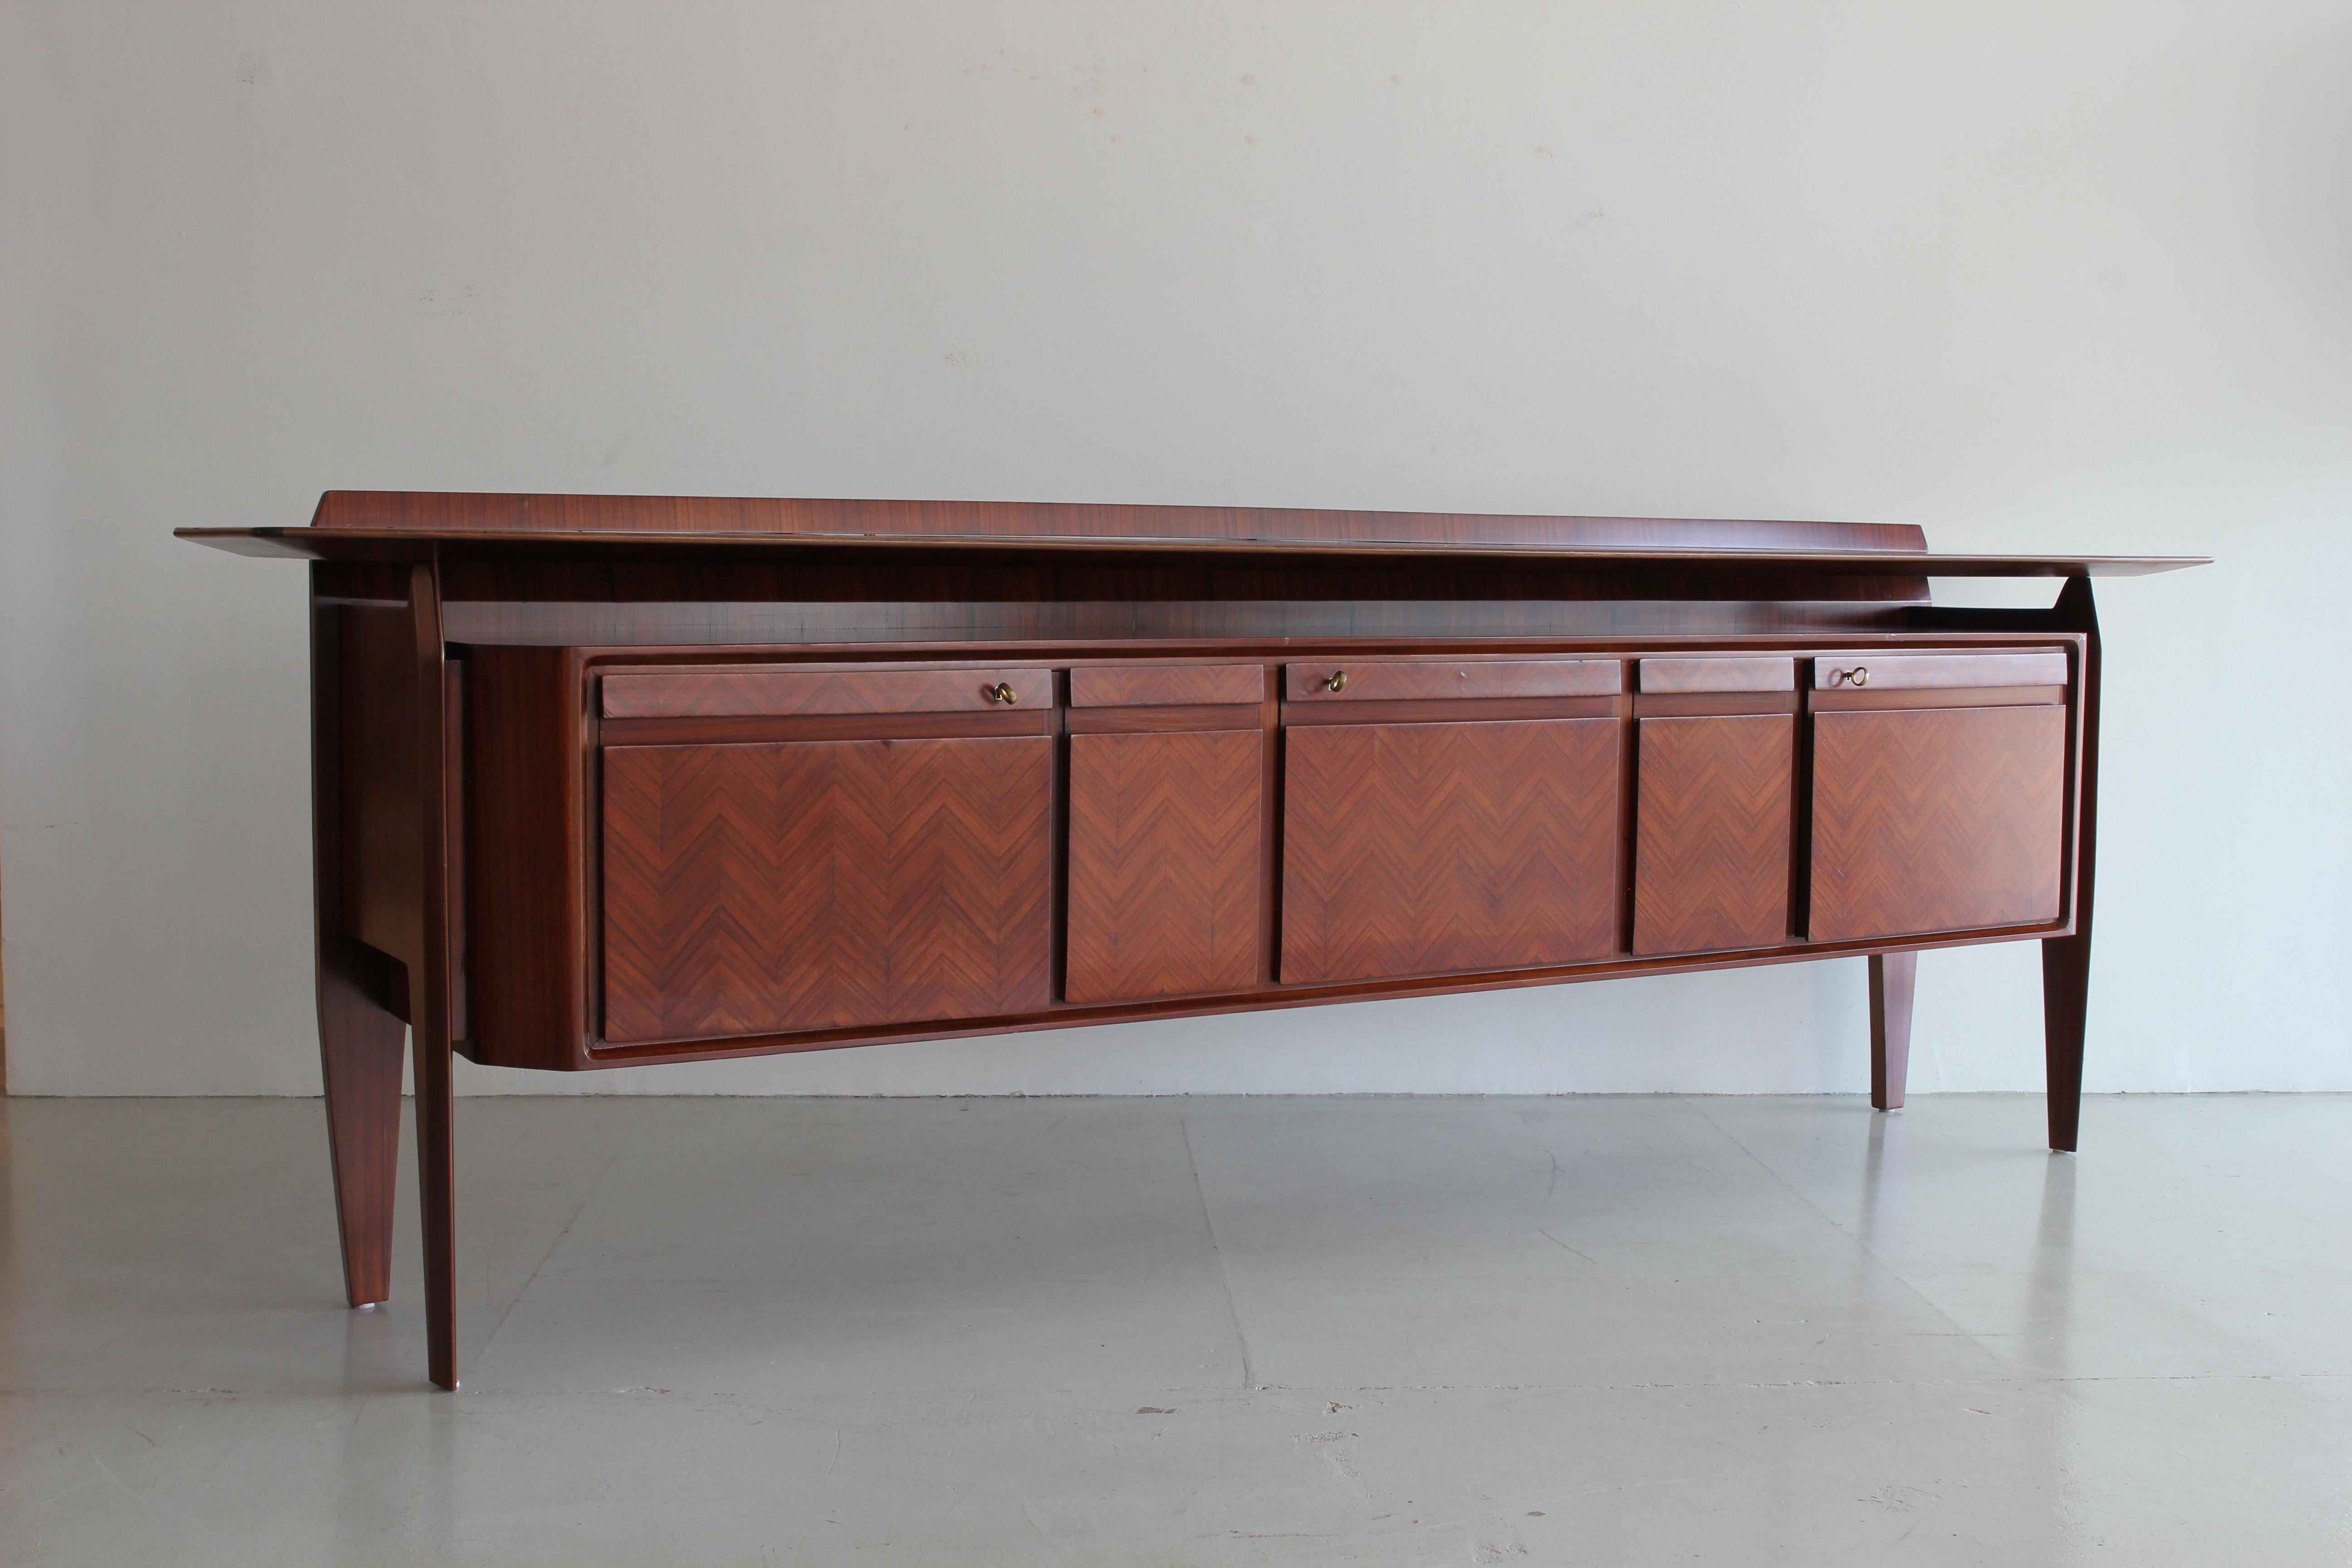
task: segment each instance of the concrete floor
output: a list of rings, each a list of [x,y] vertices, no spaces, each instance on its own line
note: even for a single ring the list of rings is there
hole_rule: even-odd
[[[1931,1097],[1890,1118],[1847,1099],[825,1100],[477,1100],[459,1105],[464,1393],[425,1391],[412,1202],[405,1199],[394,1301],[374,1315],[341,1310],[319,1106],[301,1101],[0,1101],[7,1142],[0,1306],[0,1563],[27,1564],[1528,1563],[2347,1563],[2352,1542],[2352,1099],[2317,1097],[2094,1100],[2078,1159],[2044,1154],[2038,1098]]]

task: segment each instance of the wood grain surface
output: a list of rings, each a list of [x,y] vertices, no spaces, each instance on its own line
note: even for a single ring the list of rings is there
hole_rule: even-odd
[[[1908,1062],[1918,954],[1914,951],[1871,955],[1867,961],[1867,984],[1871,1029],[1872,1104],[1875,1110],[1899,1110],[1906,1102]]]
[[[1549,544],[1589,548],[1624,546],[1924,551],[1925,534],[1916,525],[1748,520],[1672,520],[1505,514],[1419,513],[1300,509],[971,501],[358,491],[323,493],[311,519],[315,527],[415,531],[731,533],[895,538],[991,537],[1098,540],[1203,540],[1365,542],[1390,541]]]
[[[788,716],[948,711],[996,711],[1052,706],[1051,674],[1043,668],[967,668],[920,670],[673,670],[607,673],[601,681],[603,715],[616,719],[740,716]],[[1009,702],[990,694],[1000,686],[1009,686],[1014,694]]]
[[[1849,687],[1830,690],[1814,689],[1805,694],[1805,708],[1813,712],[1902,709],[1961,708],[2062,704],[2067,700],[2067,689],[2062,686],[2011,686],[1882,689],[1874,686],[1861,690]]]
[[[516,1068],[566,1068],[583,1066],[589,1032],[588,912],[593,884],[585,825],[592,765],[586,742],[580,659],[571,649],[504,647],[476,650],[467,662],[469,687],[463,764],[468,801],[466,844],[470,1014],[475,1026],[466,1052],[478,1062]]]
[[[1289,701],[1332,703],[1391,700],[1515,699],[1612,695],[1623,690],[1623,664],[1618,659],[1556,658],[1513,660],[1334,660],[1286,666],[1285,691]]]
[[[1286,731],[1280,979],[1289,984],[1559,963],[1606,957],[1616,946],[1621,754],[1620,721],[1605,719],[1450,724],[1324,726]]]
[[[1181,665],[1087,666],[1070,671],[1070,700],[1072,707],[1140,707],[1258,703],[1266,692],[1265,667],[1254,664]]]
[[[1037,1011],[1048,1005],[1053,740],[1043,737],[611,748],[604,755],[605,1038],[619,1042],[695,1037]]]
[[[1815,660],[1813,686],[1822,691],[1854,688],[1856,670],[1866,671],[1865,690],[1925,689],[1939,688],[2064,686],[2068,679],[2067,658],[2062,649],[2008,653],[1938,653],[1843,652],[1819,656]]]
[[[2042,706],[1822,713],[1813,717],[1811,855],[1810,937],[1819,942],[2056,921],[2061,913],[2066,782],[2067,709]]]
[[[1769,692],[1792,691],[1795,688],[1795,660],[1790,657],[1723,657],[1645,658],[1638,660],[1638,685],[1643,693]]]
[[[1640,722],[1633,949],[1638,955],[1776,946],[1787,938],[1795,720],[1791,714],[1643,719]]]
[[[1255,730],[1076,734],[1070,739],[1066,996],[1073,1003],[1099,1003],[1246,989],[1258,980],[1264,734]]]

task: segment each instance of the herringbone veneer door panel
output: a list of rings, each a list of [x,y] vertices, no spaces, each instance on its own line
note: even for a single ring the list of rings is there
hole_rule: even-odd
[[[2061,914],[2067,709],[2055,706],[1823,712],[1814,716],[1810,936],[1816,941],[1842,941],[2050,921]]]
[[[1633,951],[1643,955],[1711,952],[1780,944],[1788,937],[1794,716],[1786,714],[1646,718],[1640,721]]]
[[[1053,741],[1031,737],[618,747],[604,752],[605,1037],[618,1043],[1030,1013],[1048,1005]]]
[[[1606,958],[1615,947],[1622,733],[1615,719],[1460,723],[1300,726],[1286,731],[1281,980],[1299,984],[1523,967]]]
[[[1080,735],[1071,737],[1066,994],[1072,1003],[1098,1003],[1245,989],[1258,980],[1265,737],[1255,730]]]

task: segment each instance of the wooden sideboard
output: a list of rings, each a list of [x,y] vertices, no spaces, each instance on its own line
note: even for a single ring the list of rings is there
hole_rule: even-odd
[[[1874,1106],[1901,1105],[1917,951],[2021,938],[2042,942],[2050,1145],[2075,1147],[2091,934],[2100,650],[2089,579],[2195,564],[2182,558],[1934,556],[1916,527],[1178,508],[329,492],[309,527],[180,530],[205,544],[310,563],[318,994],[329,1125],[349,1300],[387,1297],[404,1041],[413,1037],[432,1381],[456,1387],[451,1059],[561,1071],[1867,954]],[[1929,575],[2063,578],[2050,610],[1938,609]]]

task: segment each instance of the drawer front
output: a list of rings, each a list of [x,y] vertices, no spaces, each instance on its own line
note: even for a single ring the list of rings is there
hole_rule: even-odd
[[[604,1038],[616,1042],[698,1038],[1028,1013],[1049,1005],[1053,740],[1040,737],[614,747],[604,752]]]
[[[1076,734],[1070,738],[1066,995],[1075,1005],[1244,990],[1258,982],[1264,908],[1263,808],[1266,737],[1260,730]]]
[[[1050,709],[1053,700],[1050,672],[1040,668],[966,668],[948,670],[905,670],[689,669],[611,673],[602,679],[602,714],[610,719],[801,716],[1008,710]]]
[[[1606,958],[1615,948],[1622,733],[1615,719],[1318,726],[1286,731],[1280,979],[1289,984],[1534,966]]]
[[[1792,809],[1791,794],[1796,719],[1789,714],[1653,718],[1640,720],[1633,951],[1644,956],[1775,946],[1789,937]]]
[[[1794,657],[1744,656],[1645,658],[1638,661],[1639,689],[1644,693],[1787,692],[1796,689]]]
[[[1256,665],[1082,667],[1070,671],[1072,707],[1127,707],[1255,704],[1265,700],[1266,683],[1265,667]]]
[[[2042,706],[1841,711],[1814,716],[1810,937],[1823,942],[2052,921],[2062,912],[2067,709]]]
[[[1623,665],[1617,659],[1464,660],[1341,660],[1286,667],[1286,694],[1292,702],[1323,702],[1613,696],[1623,690]]]
[[[2022,687],[2064,688],[2068,679],[2068,660],[2063,649],[1977,654],[1859,652],[1821,655],[1815,658],[1813,686],[1816,690],[1928,690],[1943,689]]]

